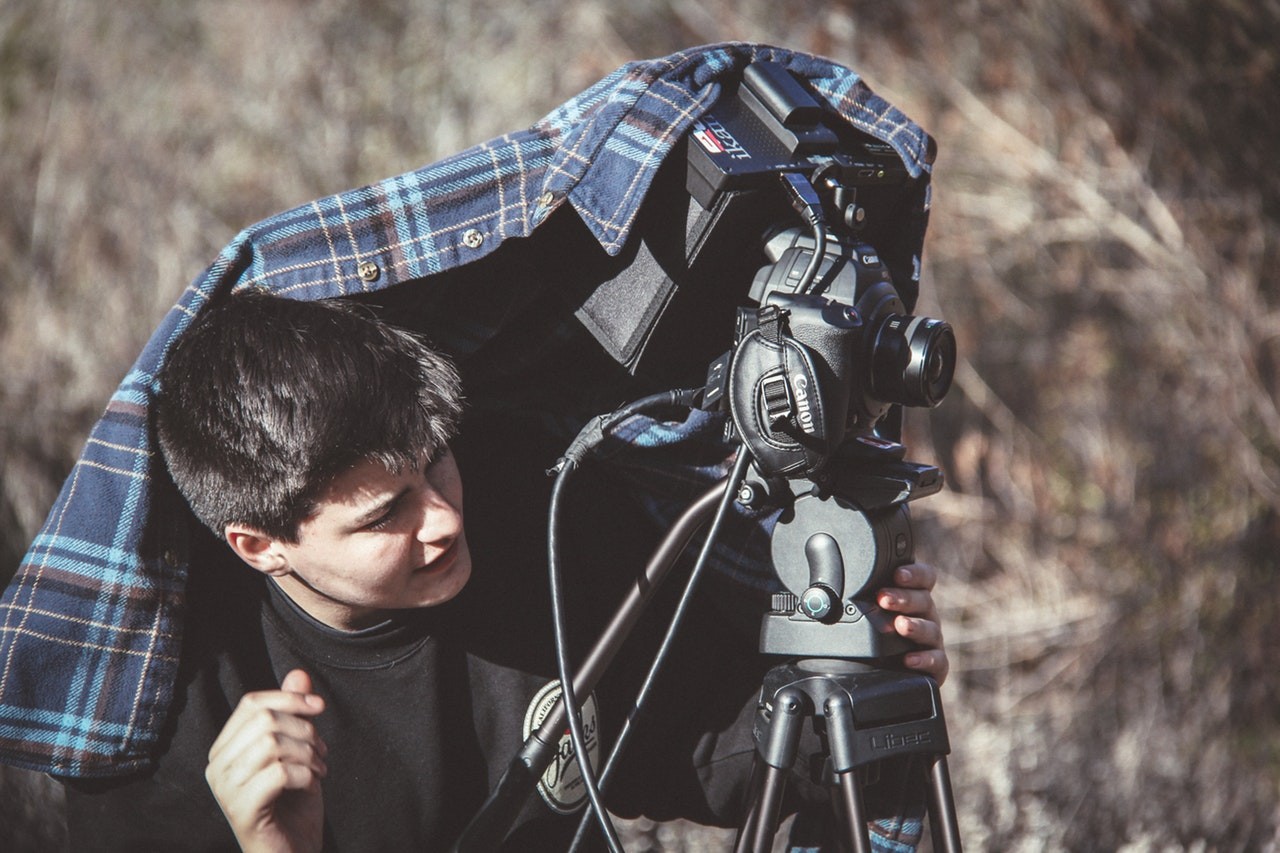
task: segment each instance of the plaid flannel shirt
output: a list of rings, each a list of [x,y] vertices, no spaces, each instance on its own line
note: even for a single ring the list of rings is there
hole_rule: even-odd
[[[675,143],[720,94],[722,82],[756,59],[773,60],[801,76],[853,125],[894,146],[912,177],[928,179],[928,136],[904,115],[869,90],[854,72],[828,61],[768,46],[728,43],[627,64],[523,132],[508,134],[423,168],[284,211],[243,231],[186,290],[158,328],[111,399],[0,603],[0,761],[73,778],[118,775],[147,766],[174,696],[187,572],[188,516],[165,508],[175,500],[147,420],[157,372],[170,346],[214,294],[252,285],[294,298],[313,299],[366,292],[445,271],[485,256],[507,240],[531,236],[552,209],[568,203],[611,255],[621,251],[654,173]],[[669,425],[651,424],[626,434],[639,448],[686,439]]]

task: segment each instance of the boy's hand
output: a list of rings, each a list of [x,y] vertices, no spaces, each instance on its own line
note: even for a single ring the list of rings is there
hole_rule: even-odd
[[[946,679],[949,669],[938,613],[931,592],[937,580],[937,572],[932,566],[918,563],[897,567],[894,576],[895,587],[882,589],[878,594],[878,604],[885,610],[895,612],[894,628],[898,634],[924,647],[905,656],[904,662],[907,667],[921,671],[931,676],[941,685]]]
[[[210,750],[206,778],[243,851],[278,853],[318,852],[322,846],[323,804],[320,783],[326,772],[324,758],[327,748],[309,719],[324,711],[324,701],[312,692],[311,678],[302,670],[293,670],[286,675],[280,690],[251,693],[242,698]]]

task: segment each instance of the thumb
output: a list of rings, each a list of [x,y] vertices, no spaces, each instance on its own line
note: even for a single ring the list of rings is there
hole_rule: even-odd
[[[310,676],[303,670],[299,669],[295,669],[288,672],[281,683],[281,689],[286,692],[296,693],[305,695],[312,693],[312,682]]]

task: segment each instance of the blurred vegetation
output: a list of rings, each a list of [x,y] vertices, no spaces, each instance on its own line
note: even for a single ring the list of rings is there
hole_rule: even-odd
[[[954,323],[964,355],[955,390],[937,411],[913,414],[908,425],[912,456],[942,463],[952,488],[918,505],[925,554],[945,570],[938,590],[955,668],[946,688],[961,829],[969,850],[1274,850],[1280,837],[1280,692],[1273,657],[1280,644],[1280,411],[1276,406],[1280,369],[1280,169],[1280,2],[1228,0],[927,0],[764,3],[759,0],[577,0],[571,3],[243,0],[188,5],[150,0],[5,0],[0,6],[0,352],[0,552],[10,570],[35,532],[109,394],[176,295],[239,229],[288,206],[404,171],[531,121],[626,60],[731,38],[769,42],[823,54],[851,66],[940,140],[921,310]],[[58,834],[32,818],[30,779],[12,773],[0,802],[0,840],[43,850]],[[637,826],[638,848],[691,849],[712,834]]]

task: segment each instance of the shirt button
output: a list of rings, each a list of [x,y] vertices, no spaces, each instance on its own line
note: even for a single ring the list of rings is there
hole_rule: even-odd
[[[547,191],[540,196],[538,201],[540,206],[545,207],[549,207],[554,202],[555,198],[554,193]]]
[[[468,247],[474,249],[480,247],[484,241],[484,237],[482,233],[476,229],[469,229],[463,236],[463,243]]]
[[[363,261],[358,266],[357,272],[360,278],[366,282],[374,282],[380,277],[381,273],[379,266],[375,262],[369,261]]]

